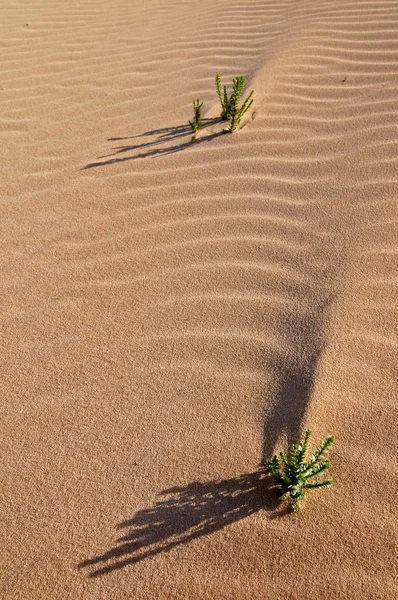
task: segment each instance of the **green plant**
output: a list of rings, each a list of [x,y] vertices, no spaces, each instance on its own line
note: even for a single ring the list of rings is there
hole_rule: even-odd
[[[241,76],[233,78],[233,89],[232,94],[228,97],[227,86],[223,85],[223,90],[221,90],[221,81],[218,73],[216,76],[216,89],[222,108],[222,118],[229,121],[229,127],[226,131],[233,133],[239,126],[243,116],[253,103],[253,95],[254,91],[252,90],[241,106],[238,105],[246,83],[245,77]]]
[[[321,461],[321,458],[332,444],[334,441],[334,436],[328,436],[315,451],[306,463],[306,453],[308,446],[311,430],[307,429],[303,440],[291,445],[287,457],[284,452],[280,452],[280,456],[283,464],[282,470],[280,462],[276,455],[266,463],[274,480],[280,487],[283,493],[289,493],[293,503],[292,507],[295,512],[300,511],[299,501],[303,499],[307,490],[321,487],[330,486],[333,482],[331,479],[319,481],[316,480],[312,483],[307,481],[330,468],[330,462],[328,459]]]
[[[221,115],[222,119],[227,120],[229,119],[229,113],[230,103],[229,99],[226,85],[223,86],[223,92],[221,89],[221,84],[220,75],[216,73],[216,88],[217,92],[221,105],[222,109],[222,113]]]
[[[201,103],[199,98],[193,101],[194,112],[193,121],[189,121],[189,125],[190,124],[193,131],[195,133],[199,130],[201,123],[201,107],[203,106],[203,102],[202,101]],[[195,136],[193,136],[192,140],[194,141],[195,140]]]
[[[245,86],[245,77],[237,77],[233,79],[233,92],[229,100],[229,121],[230,125],[228,131],[232,133],[237,129],[243,116],[253,103],[253,98],[252,98],[254,91],[252,90],[240,108],[239,105],[239,101]]]

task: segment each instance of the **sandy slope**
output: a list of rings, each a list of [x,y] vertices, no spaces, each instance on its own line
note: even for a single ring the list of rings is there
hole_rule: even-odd
[[[394,0],[202,0],[113,0],[6,0],[0,4],[1,266],[1,569],[0,598],[6,600],[181,600],[367,600],[396,598],[397,375],[398,5]],[[261,460],[310,423],[316,442],[331,431],[337,438],[332,453],[334,488],[310,495],[300,516],[287,515],[256,468]],[[211,119],[218,115],[213,79],[217,70],[225,80],[244,73],[255,90],[254,118],[235,136],[220,135]],[[186,125],[193,97],[205,100],[207,126],[194,146]]]

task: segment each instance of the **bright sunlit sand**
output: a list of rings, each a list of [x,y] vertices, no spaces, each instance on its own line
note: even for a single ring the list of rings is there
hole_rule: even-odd
[[[15,600],[395,600],[398,596],[396,561],[397,519],[398,265],[398,3],[392,0],[149,0],[5,0],[0,4],[1,372],[0,599]],[[300,515],[288,513],[258,465],[298,437],[310,425],[314,447],[328,434],[336,436],[330,455],[333,487],[309,492]],[[215,83],[216,72],[224,84],[243,74],[255,97],[239,132],[223,135]],[[197,143],[191,143],[192,100],[204,101]]]

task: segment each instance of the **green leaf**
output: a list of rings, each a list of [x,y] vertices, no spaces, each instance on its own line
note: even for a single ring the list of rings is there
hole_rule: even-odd
[[[301,467],[303,464],[308,447],[309,440],[311,435],[311,431],[312,430],[308,429],[305,431],[305,435],[303,440],[301,444],[300,443],[300,448],[298,456],[298,459]]]
[[[319,482],[311,483],[306,483],[304,487],[307,489],[311,489],[323,487],[332,485],[333,484],[333,480],[331,479],[327,480],[324,480]]]
[[[323,461],[325,462],[319,463],[318,463],[314,466],[308,470],[304,471],[304,475],[307,479],[317,475],[322,472],[330,468],[330,461],[328,460]]]
[[[305,470],[307,470],[314,466],[321,457],[328,449],[333,443],[334,441],[334,436],[328,436],[313,454],[309,462],[305,465]]]

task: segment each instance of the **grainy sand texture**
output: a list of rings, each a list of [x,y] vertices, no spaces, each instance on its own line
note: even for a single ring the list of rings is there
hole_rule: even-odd
[[[0,211],[1,239],[0,600],[395,600],[398,596],[397,572],[398,208],[398,1],[389,0],[2,0],[0,7]],[[315,445],[331,432],[337,438],[330,453],[333,487],[309,493],[300,515],[289,514],[258,465],[297,438],[310,425]],[[219,72],[224,83],[244,74],[255,99],[239,133],[222,135],[214,79]],[[191,144],[192,99],[203,99],[203,129]]]

